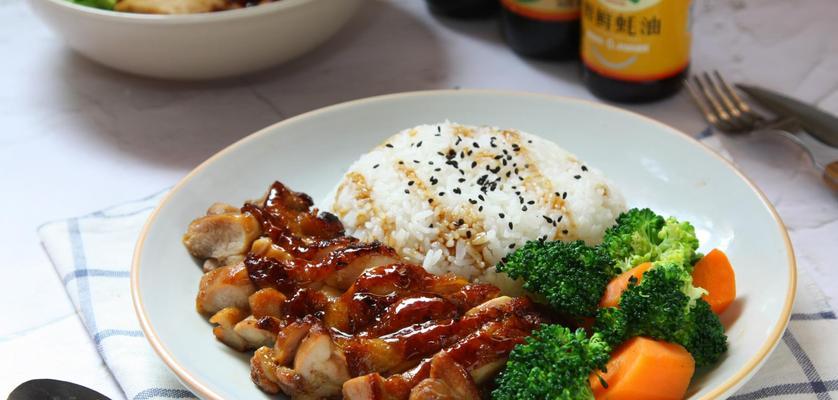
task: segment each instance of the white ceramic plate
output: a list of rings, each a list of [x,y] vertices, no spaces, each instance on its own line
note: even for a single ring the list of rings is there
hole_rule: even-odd
[[[449,119],[460,123],[520,129],[552,140],[604,171],[623,191],[630,206],[644,206],[691,221],[696,227],[703,251],[718,247],[728,254],[737,272],[738,300],[721,318],[728,328],[730,349],[720,364],[696,377],[689,390],[690,399],[721,398],[742,385],[758,368],[777,343],[789,317],[796,284],[796,271],[790,242],[779,216],[756,189],[724,159],[679,131],[636,114],[598,104],[554,96],[487,91],[432,91],[381,96],[332,106],[280,122],[246,138],[213,156],[181,181],[151,217],[137,245],[131,278],[134,303],[144,332],[158,354],[187,387],[204,399],[267,398],[250,380],[248,356],[234,352],[214,339],[209,325],[195,310],[194,299],[202,271],[180,243],[187,224],[216,200],[236,204],[260,195],[274,179],[318,199],[324,196],[354,159],[387,137],[407,127]]]

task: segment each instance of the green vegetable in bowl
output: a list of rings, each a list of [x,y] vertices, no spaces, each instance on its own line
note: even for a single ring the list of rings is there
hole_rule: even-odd
[[[656,265],[645,273],[639,283],[633,277],[628,288],[621,296],[618,308],[611,307],[599,309],[594,328],[610,345],[615,346],[632,337],[645,336],[680,344],[691,353],[698,367],[716,362],[727,349],[727,339],[722,324],[706,302],[694,296],[701,291],[692,286],[690,274],[682,266],[672,263]]]
[[[68,0],[77,4],[96,8],[103,9],[112,10],[115,6],[117,0]]]
[[[604,251],[586,246],[582,240],[568,243],[557,241],[549,242],[537,240],[528,242],[522,247],[510,254],[497,266],[497,270],[505,273],[514,279],[524,278],[524,288],[539,297],[552,307],[557,312],[574,317],[595,315],[598,304],[608,282],[613,276],[612,266],[613,262]]]
[[[559,325],[543,325],[522,343],[515,347],[511,353],[506,367],[497,380],[497,387],[492,393],[492,400],[539,399],[569,400],[594,399],[589,380],[590,374],[596,370],[603,370],[610,357],[611,348],[598,333],[589,338],[583,329],[579,329],[574,332]]]
[[[619,269],[625,271],[644,262],[662,261],[671,262],[690,268],[702,256],[697,253],[698,243],[693,226],[687,222],[680,222],[674,218],[665,219],[648,208],[642,209],[635,208],[623,213],[618,217],[616,225],[606,230],[601,247],[615,260]]]

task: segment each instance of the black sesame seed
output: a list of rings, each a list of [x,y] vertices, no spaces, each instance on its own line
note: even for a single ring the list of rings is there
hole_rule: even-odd
[[[507,166],[508,163],[506,159],[503,159],[502,162],[503,166]]]
[[[459,188],[454,188],[452,191],[456,194],[461,194],[461,189]]]
[[[485,201],[485,199],[483,195],[482,194],[478,194],[478,198],[482,201]]]
[[[530,205],[531,205],[535,204],[534,200],[531,200],[526,203]]]
[[[437,130],[440,134],[441,132],[441,126],[437,126]]]
[[[503,156],[502,155],[498,155],[492,158],[496,159],[494,160],[499,160],[503,158]]]
[[[429,205],[430,204],[432,204],[434,200],[430,198],[428,200]]]
[[[438,194],[440,197],[445,195],[445,192],[439,192]]]
[[[441,171],[441,168],[438,167],[433,170],[437,172]]]
[[[505,214],[504,213],[500,213],[498,214],[500,218],[505,218]]]
[[[528,209],[526,205],[525,205],[520,209],[525,212],[528,210]]]
[[[473,152],[472,150],[468,150],[466,154],[469,156],[470,156],[474,153]]]
[[[416,164],[418,164],[421,162],[418,160],[414,160],[412,161]]]
[[[477,200],[472,199],[468,199],[468,201],[472,204],[477,204]]]
[[[464,178],[459,178],[458,181],[460,183],[462,183],[466,181],[466,179]]]
[[[405,194],[409,194],[411,192],[407,189],[405,189],[404,192]]]
[[[510,230],[513,229],[513,224],[514,223],[510,222],[509,221],[508,226]]]
[[[545,215],[545,216],[542,217],[549,223],[553,223],[553,222],[552,218],[549,217]]]
[[[518,177],[519,181],[523,181],[524,180],[523,177],[519,176]]]
[[[421,146],[423,142],[424,141],[419,141],[416,146],[417,148],[420,147],[421,147]]]
[[[403,161],[399,161],[398,164],[400,165],[404,165],[404,162]]]
[[[455,145],[458,145],[462,140],[462,138],[458,136],[457,137],[457,142],[456,140]]]
[[[451,149],[449,149],[448,153],[444,156],[449,160],[454,158],[456,155],[457,154],[455,150]]]
[[[376,164],[373,166],[373,170],[374,169],[378,168],[380,164]]]
[[[575,179],[579,180],[581,177],[581,175],[574,175],[574,179]]]
[[[563,218],[564,217],[560,215],[557,219],[556,221],[559,222],[561,222]]]
[[[532,140],[528,140],[527,142],[531,144],[532,142]]]
[[[481,212],[483,211],[483,206],[481,206],[483,205],[479,206],[478,211]]]
[[[479,144],[477,142],[473,142],[472,144],[474,148],[479,148]]]
[[[465,220],[461,218],[457,221],[457,225],[459,226],[463,225],[465,221],[463,221]]]
[[[465,157],[465,154],[462,150],[459,155],[461,160],[462,159]]]
[[[566,199],[567,197],[567,192],[563,192],[562,197],[562,199]]]
[[[561,232],[566,235],[569,233],[567,229],[566,229]]]
[[[561,197],[560,193],[558,192],[556,192],[554,193],[556,197]]]
[[[510,244],[509,247],[508,245],[509,249],[514,249],[515,247],[515,243]]]
[[[505,175],[507,179],[508,178],[511,176],[511,171],[507,171]]]
[[[428,161],[429,166],[430,165],[434,165],[434,162],[432,161]]]
[[[588,171],[588,168],[584,165],[582,165],[581,168],[582,171]]]
[[[394,146],[392,144],[388,143],[384,145],[389,148],[393,148]]]
[[[445,154],[441,152],[437,152],[437,154],[441,156],[445,156]]]
[[[472,234],[470,230],[469,229],[466,233],[466,236],[469,240],[472,236]]]
[[[407,183],[409,185],[407,186],[412,186],[415,182],[412,180]]]

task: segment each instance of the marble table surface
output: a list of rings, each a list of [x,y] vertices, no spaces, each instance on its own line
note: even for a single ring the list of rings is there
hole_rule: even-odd
[[[278,120],[337,102],[391,92],[455,87],[512,89],[592,98],[578,82],[578,64],[528,61],[515,56],[505,46],[493,21],[465,22],[438,19],[429,14],[420,0],[367,0],[359,15],[333,40],[302,59],[256,75],[212,83],[180,83],[156,81],[130,76],[99,66],[72,52],[32,14],[24,0],[0,0],[0,182],[3,188],[0,198],[0,247],[6,259],[0,265],[0,304],[6,306],[0,327],[0,399],[23,380],[46,377],[69,380],[87,385],[113,398],[124,398],[80,323],[36,234],[36,228],[45,221],[75,216],[141,197],[170,186],[206,157],[247,134]],[[838,4],[833,0],[697,0],[695,11],[694,71],[719,69],[733,80],[763,84],[838,113]],[[824,188],[800,151],[748,145],[740,138],[724,138],[734,158],[768,195],[788,225],[800,264],[819,282],[838,307],[838,251],[838,196]],[[626,107],[695,135],[707,127],[684,92],[664,102]]]

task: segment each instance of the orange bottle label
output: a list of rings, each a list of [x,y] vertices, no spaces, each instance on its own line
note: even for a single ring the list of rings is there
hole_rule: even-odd
[[[509,11],[522,16],[537,20],[546,21],[570,21],[579,19],[580,13],[580,0],[501,0],[502,5]]]
[[[581,57],[584,64],[591,69],[604,76],[625,81],[647,81],[663,79],[674,76],[688,66],[690,58],[691,36],[691,20],[690,16],[691,0],[582,0],[582,30]]]

